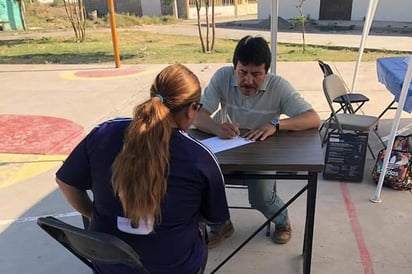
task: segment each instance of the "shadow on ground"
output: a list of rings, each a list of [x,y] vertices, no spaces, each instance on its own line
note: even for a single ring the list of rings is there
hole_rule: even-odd
[[[327,32],[343,34],[348,33],[355,34],[361,34],[363,30],[364,21],[346,21],[324,20],[306,20],[304,33],[323,33]],[[379,36],[380,35],[385,36],[389,34],[392,35],[412,35],[412,25],[408,22],[389,22],[379,21],[377,22],[373,22],[370,31],[371,34]],[[271,24],[270,19],[249,19],[247,20],[240,20],[228,21],[216,23],[216,27],[221,28],[241,29],[260,30],[265,30],[269,31],[271,28]],[[278,17],[278,31],[285,32],[292,32],[301,33],[302,29],[301,24],[293,21],[292,19],[288,20]]]
[[[108,54],[104,52],[96,52],[92,54],[77,53],[75,54],[52,54],[54,53],[36,54],[37,53],[15,56],[5,56],[0,59],[0,64],[83,64],[102,63],[113,62],[114,58],[113,54]],[[121,60],[126,60],[136,58],[136,55],[130,55],[124,54],[120,56]]]

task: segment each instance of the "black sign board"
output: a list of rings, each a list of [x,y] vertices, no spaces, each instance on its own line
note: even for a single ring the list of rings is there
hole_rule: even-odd
[[[362,181],[364,169],[366,153],[368,142],[368,133],[360,133],[356,134],[348,133],[329,133],[325,158],[325,166],[323,176],[326,179],[358,182]]]

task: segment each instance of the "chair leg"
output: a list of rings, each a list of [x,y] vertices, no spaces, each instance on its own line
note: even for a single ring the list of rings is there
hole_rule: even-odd
[[[369,141],[367,145],[370,152],[374,160],[376,159],[375,154],[374,154],[372,149],[369,144]]]
[[[373,131],[383,146],[385,148],[386,148],[386,144],[385,143],[382,139],[378,133],[376,129],[373,129]]]
[[[321,146],[323,147],[327,140],[327,138],[329,130],[330,120],[331,119],[329,116],[329,118],[325,120],[322,124],[321,129],[320,127],[319,134],[321,135],[322,139]],[[321,131],[321,130],[324,126],[324,134],[322,138]]]
[[[360,102],[362,103],[358,103],[358,104],[356,108],[357,109],[352,110],[355,111],[352,113],[356,113],[365,103],[366,102]]]
[[[397,101],[393,100],[380,114],[377,118],[379,123],[380,118],[390,109],[392,110],[397,109],[397,107],[393,107],[393,104]],[[378,123],[376,124],[374,129],[377,130],[378,130]]]
[[[320,134],[323,128],[324,128],[325,124],[329,119],[328,117],[324,122],[323,120],[323,122],[318,130],[319,132]]]
[[[322,139],[321,146],[323,147],[327,142],[328,135],[329,131],[329,127],[326,127],[325,130],[325,132]]]
[[[89,228],[90,221],[89,218],[86,217],[82,215],[82,219],[85,231],[86,230],[90,229]]]
[[[267,225],[266,230],[266,236],[269,237],[270,237],[271,229],[271,225],[270,221]]]

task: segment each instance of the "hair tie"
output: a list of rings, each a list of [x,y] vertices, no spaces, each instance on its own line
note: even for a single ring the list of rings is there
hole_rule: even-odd
[[[157,97],[161,100],[162,103],[164,101],[164,97],[160,94],[159,95],[158,93],[154,96]]]

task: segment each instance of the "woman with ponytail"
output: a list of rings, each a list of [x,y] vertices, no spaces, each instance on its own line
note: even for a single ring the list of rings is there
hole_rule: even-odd
[[[176,63],[165,68],[156,77],[150,89],[150,99],[135,107],[133,118],[118,118],[104,122],[92,130],[73,151],[56,174],[56,181],[69,203],[84,216],[90,219],[90,230],[112,234],[124,240],[137,251],[144,266],[152,273],[184,274],[203,273],[207,259],[207,247],[201,227],[202,221],[220,223],[229,220],[223,177],[215,157],[209,150],[185,133],[192,123],[201,107],[200,103],[201,89],[198,78],[186,67]],[[124,265],[96,265],[99,273],[114,273],[129,274],[137,272]],[[93,192],[93,201],[88,197],[87,190]]]

